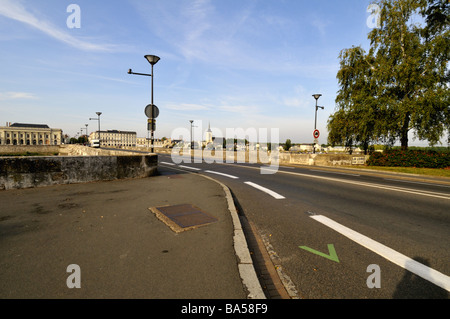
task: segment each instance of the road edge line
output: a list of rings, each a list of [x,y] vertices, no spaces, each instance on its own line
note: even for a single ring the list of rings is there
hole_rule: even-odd
[[[197,174],[203,177],[211,180],[222,186],[225,193],[228,205],[228,209],[230,212],[232,218],[234,229],[234,236],[233,236],[235,252],[238,259],[238,267],[241,279],[248,292],[248,299],[267,299],[264,293],[256,273],[244,233],[237,211],[230,189],[224,184],[211,177],[201,174]]]

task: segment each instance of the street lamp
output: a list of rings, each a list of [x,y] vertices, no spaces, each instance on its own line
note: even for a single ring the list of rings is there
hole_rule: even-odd
[[[151,74],[140,73],[136,73],[131,70],[133,69],[128,69],[128,74],[140,75],[145,76],[151,76],[151,112],[150,117],[151,125],[150,123],[151,139],[151,151],[153,154],[154,150],[154,127],[153,123],[155,119],[155,114],[153,114],[154,110],[153,93],[153,80],[154,76],[153,71],[153,66],[161,59],[157,56],[153,55],[146,55],[144,56],[151,65]]]
[[[101,112],[96,112],[96,113],[98,117],[99,118],[91,118],[88,120],[97,120],[98,122],[98,133],[99,145],[101,145],[100,134],[100,115],[103,113]]]
[[[191,146],[191,150],[195,149],[194,148],[193,139],[193,122],[195,121],[191,120],[189,122],[191,123],[190,136],[191,144],[190,142]]]
[[[318,106],[318,99],[323,95],[321,94],[313,94],[312,96],[314,97],[316,101],[315,114],[315,118],[314,131],[316,131],[317,127],[317,112],[318,108],[324,109],[324,107],[322,106]],[[313,145],[313,153],[315,153],[315,142]]]

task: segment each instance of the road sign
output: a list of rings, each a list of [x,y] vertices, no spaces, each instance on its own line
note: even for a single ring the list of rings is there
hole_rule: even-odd
[[[151,110],[152,112],[152,105],[150,104],[146,106],[145,111],[146,116],[151,119],[152,117]],[[159,115],[159,110],[157,106],[155,105],[153,105],[153,117],[154,119],[158,117]]]
[[[154,119],[148,119],[148,123],[147,128],[148,131],[155,131],[156,129],[156,120]]]
[[[315,130],[313,133],[314,138],[319,138],[320,134],[319,130]]]

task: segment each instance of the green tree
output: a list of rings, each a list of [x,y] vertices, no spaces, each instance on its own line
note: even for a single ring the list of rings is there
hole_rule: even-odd
[[[374,80],[373,58],[366,55],[365,51],[360,47],[353,47],[341,51],[340,56],[340,69],[337,75],[338,81],[340,88],[336,98],[337,112],[331,115],[328,122],[328,128],[329,134],[328,141],[333,145],[343,145],[350,149],[355,145],[361,145],[366,152],[370,143],[383,133],[381,122],[385,118],[383,109],[379,107],[376,99],[377,93],[377,84]]]
[[[290,147],[291,149],[292,144],[290,139],[287,139],[285,143],[284,148],[285,151],[289,151]]]
[[[445,131],[449,131],[449,71],[448,66],[450,45],[448,24],[442,23],[442,16],[437,13],[447,12],[448,4],[442,6],[438,0],[380,0],[375,3],[381,8],[380,17],[381,26],[369,32],[370,49],[367,53],[360,47],[353,47],[340,52],[340,69],[337,75],[340,87],[336,100],[337,112],[330,117],[328,126],[331,144],[342,143],[346,145],[361,144],[366,151],[370,142],[381,141],[390,145],[399,140],[403,149],[408,148],[408,134],[412,129],[419,140],[427,140],[432,144],[438,143]],[[418,14],[426,18],[427,24],[413,23]]]

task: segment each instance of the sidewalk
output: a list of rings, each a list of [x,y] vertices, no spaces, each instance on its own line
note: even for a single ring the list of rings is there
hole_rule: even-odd
[[[0,191],[0,298],[85,298],[100,299],[104,298],[185,299],[231,299],[264,298],[255,274],[239,255],[239,251],[249,254],[242,237],[235,237],[240,228],[228,206],[227,195],[219,183],[198,175],[161,169],[161,175],[148,178],[55,186],[18,190]],[[149,208],[176,205],[190,203],[217,221],[190,230],[176,233]],[[68,288],[66,281],[72,273],[67,271],[67,267],[73,263],[80,267],[81,288]]]

